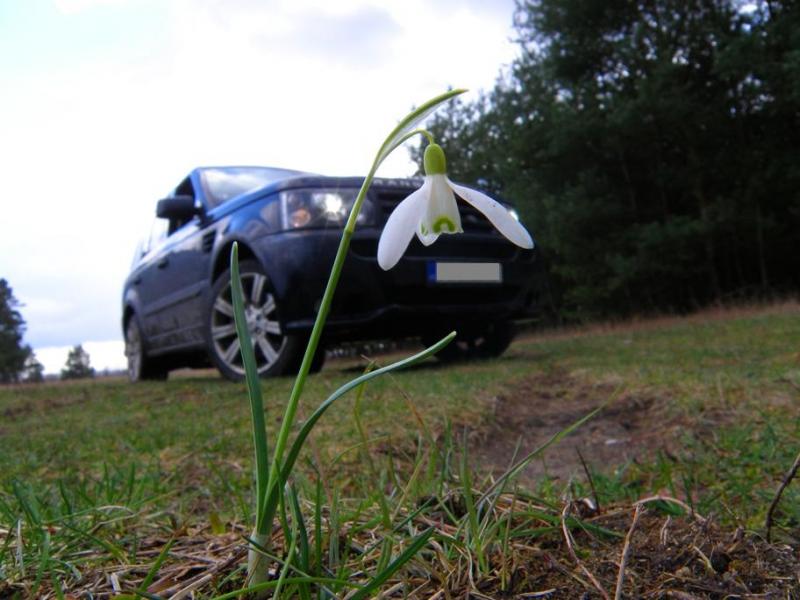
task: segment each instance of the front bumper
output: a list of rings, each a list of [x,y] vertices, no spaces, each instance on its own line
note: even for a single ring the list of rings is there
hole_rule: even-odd
[[[498,235],[470,234],[443,236],[428,248],[414,239],[404,257],[393,269],[384,272],[377,264],[376,253],[379,230],[368,228],[354,234],[336,292],[324,334],[328,340],[374,339],[389,336],[416,336],[431,330],[448,328],[457,323],[462,330],[474,322],[521,318],[531,314],[535,307],[534,286],[537,269],[535,250],[522,250]],[[308,331],[312,327],[328,278],[341,235],[340,229],[285,232],[261,237],[255,249],[272,282],[284,330],[292,332]],[[430,262],[492,262],[501,264],[502,283],[437,283],[429,279],[428,271]]]

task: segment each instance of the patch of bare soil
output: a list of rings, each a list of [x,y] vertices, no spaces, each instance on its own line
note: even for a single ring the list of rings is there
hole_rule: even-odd
[[[564,480],[583,471],[578,450],[590,468],[600,469],[622,465],[628,461],[651,456],[658,450],[669,452],[676,447],[687,423],[676,417],[669,417],[664,407],[669,399],[653,395],[626,392],[609,383],[590,384],[562,371],[535,376],[516,385],[514,389],[493,399],[493,419],[488,427],[475,433],[471,456],[484,468],[496,474],[502,473],[510,464],[518,443],[517,458],[524,456],[604,403],[608,403],[596,416],[548,450],[542,457],[533,461],[521,476],[521,483],[529,483],[546,475]]]

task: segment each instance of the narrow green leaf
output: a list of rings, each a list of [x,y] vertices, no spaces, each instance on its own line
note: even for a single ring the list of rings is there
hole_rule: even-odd
[[[219,596],[215,596],[210,600],[228,600],[249,594],[255,592],[274,588],[278,586],[278,581],[269,581],[252,586],[237,589]],[[351,587],[354,585],[346,580],[320,577],[310,577],[292,577],[284,579],[283,584],[299,584],[304,583],[313,584],[311,583],[332,585],[334,584]],[[155,597],[155,600],[162,600],[161,598]],[[149,594],[147,597],[152,598]]]
[[[324,585],[326,578],[309,574],[287,560],[282,559],[268,551],[265,547],[248,537],[243,538],[260,553],[279,564],[284,566],[293,571],[300,576],[307,579],[309,583],[319,583],[323,590],[332,597],[335,597],[332,591]],[[354,584],[350,584],[344,579],[328,579],[327,583],[332,583],[348,585],[355,588]],[[297,584],[303,584],[302,580],[288,578],[284,583]],[[263,589],[257,586],[262,584],[257,584],[251,589]]]
[[[310,573],[310,552],[308,535],[300,506],[298,495],[293,484],[289,489],[291,504],[293,522],[296,523],[300,568],[303,572]],[[297,586],[302,600],[311,600],[310,587],[304,584]]]
[[[412,542],[395,560],[390,563],[388,567],[377,575],[367,584],[350,597],[349,600],[361,600],[368,597],[371,593],[379,588],[384,583],[398,570],[417,554],[420,549],[426,544],[434,532],[434,528],[430,528],[415,538]]]
[[[480,539],[478,513],[476,507],[472,491],[472,485],[470,467],[468,458],[467,439],[465,431],[462,452],[462,457],[460,469],[460,474],[462,493],[466,507],[468,516],[470,545],[474,545],[477,554],[480,555]]]
[[[44,529],[43,539],[41,547],[39,563],[32,591],[33,596],[35,597],[49,564],[50,550],[50,535],[48,531]]]
[[[292,519],[297,523],[298,534],[299,538],[300,566],[304,571],[308,572],[310,561],[310,554],[308,533],[302,513],[297,492],[295,486],[291,485],[289,489],[289,493],[291,502]]]
[[[337,390],[322,403],[318,407],[306,421],[292,444],[280,473],[281,480],[286,482],[308,436],[317,422],[332,404],[343,395],[367,381],[393,371],[410,366],[434,354],[450,343],[457,333],[452,332],[432,346],[410,357],[389,365],[364,374],[342,386]],[[278,502],[277,485],[273,485],[263,511],[264,522],[270,523],[275,514]]]
[[[244,313],[243,291],[240,277],[238,255],[238,243],[234,242],[231,251],[230,263],[231,281],[231,291],[235,325],[240,345],[240,349],[245,370],[251,411],[255,457],[256,483],[257,494],[256,503],[256,530],[262,534],[266,534],[271,524],[264,521],[261,509],[264,506],[269,477],[268,445],[266,427],[266,421],[260,384],[253,347]]]
[[[287,558],[280,573],[277,586],[274,595],[274,600],[279,600],[281,591],[287,577],[290,569],[295,569],[293,563],[298,536],[297,533],[297,522],[293,519],[291,529],[289,546],[286,554]]]
[[[466,89],[454,89],[433,98],[420,106],[403,118],[385,140],[376,156],[374,170],[381,164],[386,157],[406,139],[406,135],[414,129],[436,110],[441,104],[460,94],[464,93]]]
[[[161,566],[167,557],[169,551],[175,542],[174,538],[168,541],[161,550],[156,560],[149,570],[139,587],[141,590],[146,591],[153,581]]]
[[[41,517],[37,502],[30,489],[27,485],[23,485],[15,480],[12,485],[12,490],[20,505],[26,515],[29,524],[37,526],[41,525]]]
[[[126,562],[125,552],[118,546],[106,540],[104,540],[88,532],[79,529],[68,524],[64,523],[63,527],[72,531],[94,542],[115,557],[120,563],[125,564]]]
[[[314,563],[317,576],[322,573],[322,515],[323,491],[321,479],[319,473],[317,475],[314,514],[314,536],[315,552]]]
[[[51,582],[54,592],[56,596],[57,600],[65,600],[64,591],[63,593],[63,588],[59,579],[53,573],[51,576]]]

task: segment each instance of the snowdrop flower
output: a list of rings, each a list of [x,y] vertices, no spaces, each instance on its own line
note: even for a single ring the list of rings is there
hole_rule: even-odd
[[[478,210],[509,240],[520,247],[528,249],[533,248],[533,240],[525,229],[504,206],[478,191],[452,183],[446,176],[446,158],[440,145],[430,143],[424,152],[424,166],[426,175],[422,187],[411,194],[398,205],[389,217],[379,240],[377,254],[378,262],[382,269],[388,270],[398,263],[415,233],[423,245],[428,246],[435,242],[441,234],[451,234],[463,232],[454,193]]]

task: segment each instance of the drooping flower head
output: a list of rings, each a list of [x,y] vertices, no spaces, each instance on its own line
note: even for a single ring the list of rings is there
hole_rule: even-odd
[[[504,206],[481,192],[452,183],[446,175],[446,159],[442,148],[433,142],[427,146],[424,155],[425,178],[422,187],[412,193],[399,204],[389,217],[379,240],[377,255],[379,264],[386,271],[398,263],[415,233],[422,244],[431,245],[443,234],[453,234],[463,232],[455,194],[479,211],[509,240],[520,247],[529,249],[533,247],[533,240],[525,229]]]

